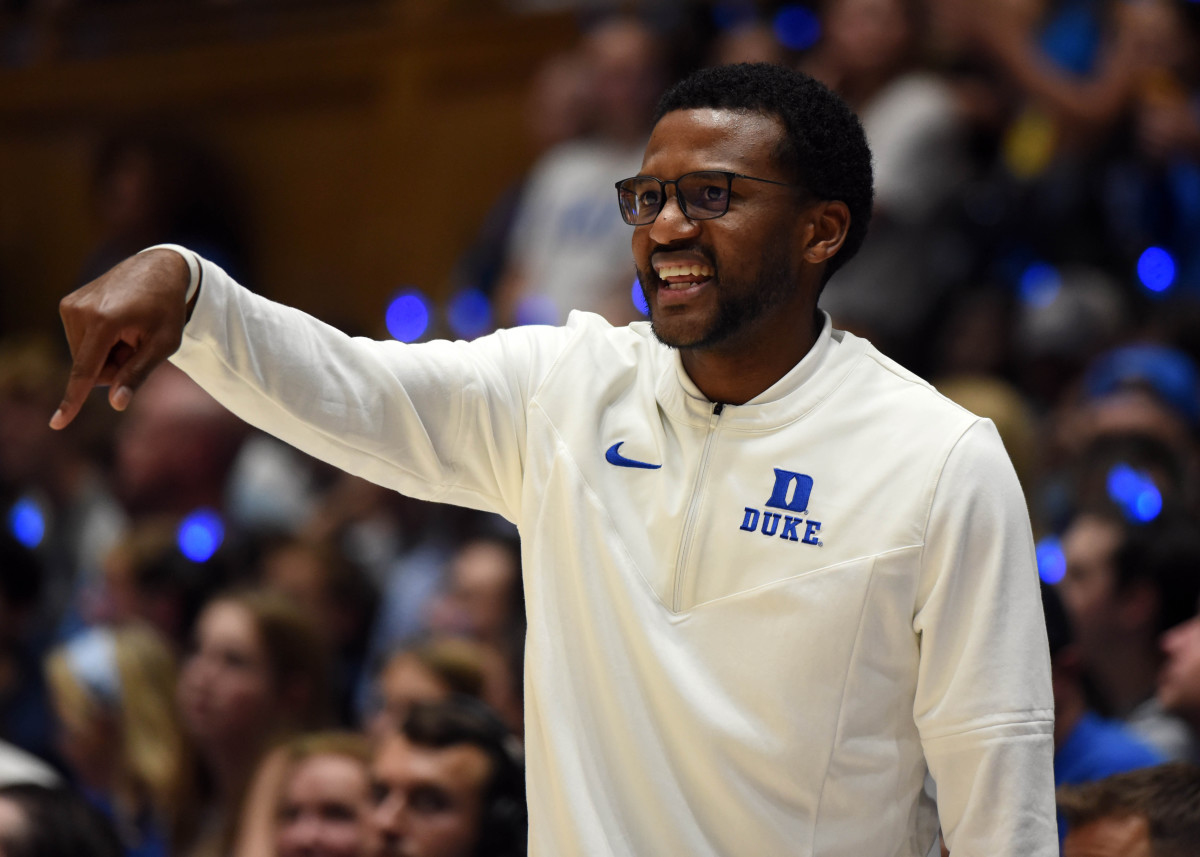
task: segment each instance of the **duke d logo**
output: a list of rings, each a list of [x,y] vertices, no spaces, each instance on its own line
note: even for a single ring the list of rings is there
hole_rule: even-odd
[[[740,529],[749,532],[758,532],[767,537],[777,536],[784,540],[818,546],[823,544],[817,536],[821,529],[821,523],[805,517],[814,482],[811,476],[774,467],[775,479],[772,493],[765,503],[766,509],[746,507]],[[770,508],[783,510],[783,512],[770,512]]]

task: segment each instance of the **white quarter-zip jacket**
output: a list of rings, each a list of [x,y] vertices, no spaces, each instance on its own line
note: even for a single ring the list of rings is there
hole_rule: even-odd
[[[236,414],[321,459],[410,496],[497,512],[520,527],[527,613],[526,742],[531,856],[676,857],[799,855],[806,857],[924,857],[934,846],[939,819],[954,857],[1052,857],[1057,854],[1052,775],[1052,704],[1048,658],[1028,516],[1017,480],[993,426],[950,402],[857,337],[825,326],[815,346],[784,378],[744,406],[714,405],[690,382],[677,352],[658,343],[646,322],[615,329],[596,316],[576,312],[566,326],[510,329],[472,341],[411,345],[349,338],[310,317],[242,290],[212,263],[203,262],[203,287],[174,361]],[[937,806],[922,789],[927,768],[937,785]]]

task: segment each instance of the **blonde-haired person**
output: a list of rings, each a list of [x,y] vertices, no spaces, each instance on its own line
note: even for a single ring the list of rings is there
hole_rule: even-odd
[[[371,857],[378,851],[378,833],[371,820],[372,807],[369,742],[364,736],[350,732],[328,731],[301,735],[273,751],[259,767],[244,805],[235,857]]]
[[[182,857],[227,857],[237,836],[237,822],[247,787],[260,760],[274,747],[300,733],[324,727],[329,719],[329,654],[323,636],[310,617],[284,595],[260,589],[241,589],[218,594],[204,606],[195,625],[194,646],[181,671],[177,697],[186,733],[196,760],[195,799],[176,836],[176,853]]]
[[[129,857],[156,857],[167,854],[168,833],[177,821],[184,803],[185,757],[184,741],[173,701],[176,683],[176,667],[169,645],[153,630],[138,624],[119,627],[90,629],[52,650],[45,664],[50,694],[58,718],[59,748],[76,781],[91,801],[112,818]]]

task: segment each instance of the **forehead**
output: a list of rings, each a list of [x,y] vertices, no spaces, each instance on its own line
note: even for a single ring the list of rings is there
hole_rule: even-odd
[[[715,169],[737,172],[764,178],[783,178],[774,154],[785,133],[783,123],[776,117],[758,112],[708,108],[671,111],[664,115],[655,126],[645,152],[641,173],[669,180],[694,170]]]
[[[1134,816],[1101,818],[1077,828],[1072,828],[1065,839],[1063,851],[1065,857],[1152,857],[1148,824],[1144,816]]]
[[[441,748],[425,747],[413,744],[400,734],[388,738],[377,754],[373,771],[376,780],[391,787],[407,789],[425,785],[435,785],[450,791],[468,791],[481,788],[489,774],[490,760],[484,751],[472,745],[462,744]]]
[[[295,763],[286,786],[286,793],[289,798],[295,799],[301,796],[317,793],[353,799],[365,793],[366,779],[364,764],[348,756],[332,754],[320,754],[303,759]]]

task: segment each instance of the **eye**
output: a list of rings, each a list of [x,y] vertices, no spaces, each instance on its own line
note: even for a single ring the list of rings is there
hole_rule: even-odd
[[[421,788],[414,791],[410,797],[410,805],[415,812],[430,814],[443,812],[450,808],[451,802],[448,795],[443,790],[432,788]]]
[[[662,190],[656,187],[644,190],[637,195],[637,204],[639,208],[652,208],[660,205],[662,198]]]

